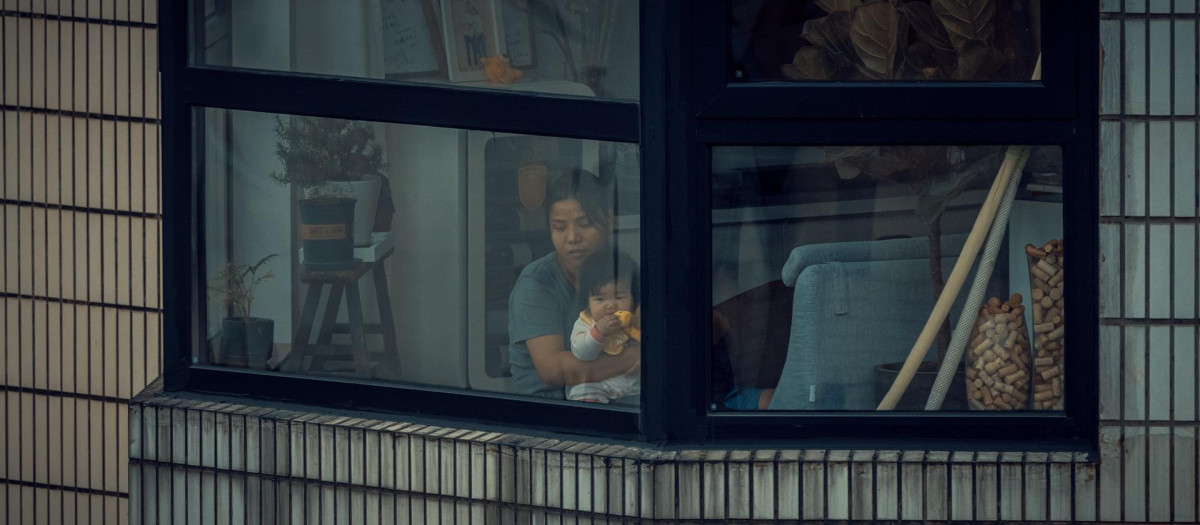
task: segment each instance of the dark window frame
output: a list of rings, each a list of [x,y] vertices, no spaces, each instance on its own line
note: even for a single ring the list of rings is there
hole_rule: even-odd
[[[722,442],[797,440],[807,447],[847,447],[850,442],[869,448],[918,448],[1097,451],[1098,421],[1098,276],[1099,230],[1097,165],[1098,157],[1099,13],[1095,2],[1043,2],[1044,15],[1067,25],[1066,37],[1044,40],[1046,81],[1039,83],[956,84],[938,83],[731,83],[729,46],[724,26],[729,16],[727,1],[686,6],[679,22],[686,48],[680,48],[683,75],[668,80],[668,91],[691,94],[668,117],[676,123],[677,143],[670,147],[670,186],[687,190],[686,198],[675,199],[669,223],[693,225],[673,250],[692,255],[686,270],[667,276],[685,304],[711,303],[711,147],[728,145],[925,144],[1060,145],[1065,172],[1064,239],[1078,255],[1070,259],[1065,286],[1073,301],[1068,313],[1066,361],[1069,375],[1064,413],[974,413],[792,412],[707,413],[707,382],[668,389],[686,394],[667,399],[663,413],[688,413],[692,423],[706,430],[704,440]],[[711,315],[704,309],[667,313],[666,326],[686,328],[670,361],[671,367],[693,371],[691,376],[709,378]],[[653,353],[643,357],[647,367],[663,367],[669,364]],[[685,347],[707,349],[691,355],[682,351]]]
[[[714,63],[724,76],[727,64],[700,60],[709,49],[694,46],[714,7],[675,0],[641,3],[641,100],[636,102],[475,90],[455,87],[192,65],[187,40],[194,37],[184,1],[161,5],[160,57],[162,74],[164,207],[164,373],[166,389],[253,397],[308,405],[373,410],[439,418],[465,425],[504,425],[534,432],[563,432],[676,446],[818,446],[824,443],[884,448],[1095,451],[1098,425],[1097,387],[1098,297],[1094,287],[1098,274],[1098,184],[1093,176],[1097,160],[1098,11],[1093,5],[1074,11],[1074,31],[1046,45],[1058,64],[1068,64],[1042,84],[870,86],[839,91],[816,85],[715,85]],[[202,148],[200,106],[640,143],[642,154],[641,227],[647,343],[653,344],[654,334],[680,333],[644,356],[642,409],[603,408],[529,399],[518,396],[358,380],[340,380],[192,365],[192,353],[201,340],[203,236],[201,161],[192,154]],[[963,144],[1061,144],[1070,183],[1081,197],[1066,199],[1063,224],[1068,243],[1086,256],[1072,257],[1067,286],[1077,304],[1070,310],[1068,361],[1074,381],[1067,384],[1067,414],[756,413],[716,414],[707,413],[709,308],[671,308],[710,304],[711,215],[708,174],[710,147],[727,144],[913,143],[942,141]],[[935,93],[957,111],[932,112],[919,119],[912,114],[864,110],[852,100],[862,89],[886,99],[914,92]],[[767,113],[753,98],[783,93],[789,100],[815,96],[843,112]],[[1037,112],[1011,114],[998,102],[982,113],[964,110],[981,92],[1000,101],[1034,100]],[[434,108],[463,108],[452,113]]]

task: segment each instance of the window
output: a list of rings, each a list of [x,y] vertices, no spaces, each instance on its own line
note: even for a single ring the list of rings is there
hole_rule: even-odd
[[[205,346],[195,348],[194,363],[302,375],[347,378],[493,392],[553,395],[543,390],[521,390],[512,370],[532,363],[510,361],[509,331],[538,329],[517,325],[509,306],[527,298],[511,295],[524,269],[563,248],[569,253],[608,241],[622,253],[637,256],[638,171],[636,146],[611,142],[216,109],[196,109],[195,120],[203,124],[205,282],[207,287]],[[563,215],[583,208],[552,207],[550,201],[579,172],[598,209],[614,211],[615,224],[577,226],[589,216]],[[554,321],[569,328],[580,313],[571,302],[572,316]],[[580,235],[579,243],[554,242],[563,235]],[[348,170],[351,165],[374,176],[366,178]],[[565,216],[572,224],[559,226]]]
[[[1040,2],[818,2],[731,2],[706,14],[727,21],[730,39],[725,62],[696,58],[697,98],[689,125],[701,131],[691,143],[691,162],[707,172],[710,265],[701,277],[711,282],[708,378],[714,392],[732,376],[739,393],[708,405],[716,434],[870,437],[893,431],[902,436],[1089,436],[1076,430],[1093,422],[1095,319],[1094,275],[1073,281],[1073,272],[1087,273],[1095,246],[1095,79],[1051,70],[1076,51],[1080,62],[1093,63],[1086,45],[1068,49],[1049,44],[1048,26],[1082,35],[1095,25],[1094,14]],[[986,70],[965,71],[976,51],[995,56]],[[920,67],[930,45],[950,61]],[[971,45],[943,45],[941,30],[959,40],[971,29]],[[764,411],[750,416],[731,410],[756,401]],[[1083,250],[1066,265],[1066,248]],[[970,3],[971,13],[949,12]]]
[[[1096,267],[1095,154],[1097,13],[1059,3],[981,0],[975,39],[946,28],[945,2],[708,2],[684,11],[672,2],[560,2],[548,0],[376,0],[346,5],[215,1],[163,5],[164,147],[167,304],[167,388],[257,396],[306,404],[360,407],[487,424],[670,443],[867,439],[893,434],[888,447],[906,447],[906,440],[965,439],[958,447],[1088,447],[1095,424]],[[865,55],[852,55],[826,78],[787,76],[797,50],[830,44],[814,33],[816,19],[840,28],[843,20],[895,20],[893,75],[868,74]],[[931,342],[910,363],[954,361],[943,349],[961,348],[966,362],[938,412],[923,412],[925,394],[915,385],[894,411],[874,411],[892,382],[881,365],[903,362],[919,339]],[[923,43],[945,67],[934,72],[918,67]],[[963,69],[977,52],[988,59],[973,75]],[[935,309],[939,288],[962,289],[959,293]],[[988,239],[995,208],[1007,230]],[[984,298],[980,307],[964,308],[969,288]],[[955,269],[974,250],[986,262]],[[825,46],[817,64],[836,65]]]
[[[1000,218],[1007,230],[995,237],[993,252],[975,247],[983,261],[961,271],[961,292],[947,297],[950,314],[927,334],[936,334],[914,381],[900,400],[896,410],[924,410],[942,363],[953,363],[941,410],[1045,410],[1062,407],[1062,287],[1062,163],[1060,149],[1053,146],[840,145],[832,146],[718,146],[713,148],[713,302],[720,312],[714,343],[734,348],[740,383],[751,388],[774,388],[770,410],[874,411],[887,394],[949,281],[953,282],[959,255],[970,249],[968,238],[1009,155],[1024,154],[1024,171],[1010,175],[1021,195]],[[981,301],[963,318],[968,292],[978,287]],[[1054,241],[1054,254],[1030,259],[1026,247],[1036,253]],[[951,329],[965,321],[975,328],[951,338]],[[713,383],[721,382],[722,369],[714,368]]]
[[[181,230],[196,250],[169,266],[193,291],[175,305],[190,327],[174,388],[249,393],[304,402],[364,406],[552,428],[593,429],[630,436],[637,430],[640,303],[636,268],[641,258],[638,4],[634,1],[565,4],[511,0],[383,0],[345,6],[340,3],[228,2],[192,2],[188,9],[163,14],[194,39],[174,42],[175,58],[164,74],[176,81],[174,167],[177,210],[191,209],[196,225]],[[574,284],[588,282],[603,296],[605,271],[616,271],[617,298],[591,310],[575,295]],[[568,335],[588,320],[613,344],[574,353]],[[587,387],[605,379],[624,380],[624,390],[605,392],[597,405]],[[613,330],[601,322],[618,315],[627,320]],[[550,353],[552,368],[537,360]]]

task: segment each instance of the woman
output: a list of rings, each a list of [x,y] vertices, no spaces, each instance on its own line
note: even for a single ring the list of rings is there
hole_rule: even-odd
[[[631,349],[616,356],[605,355],[587,363],[577,359],[566,346],[566,338],[579,314],[576,298],[576,285],[579,268],[589,255],[608,245],[612,222],[612,194],[588,171],[574,170],[559,177],[547,191],[547,214],[554,251],[524,267],[510,295],[509,312],[510,361],[513,379],[512,388],[514,393],[559,399],[565,398],[564,387],[587,382],[597,382],[636,370],[640,364],[640,349]]]

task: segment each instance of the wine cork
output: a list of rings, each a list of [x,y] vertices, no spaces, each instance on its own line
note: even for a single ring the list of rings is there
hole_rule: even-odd
[[[1030,273],[1032,274],[1042,281],[1042,286],[1038,286],[1038,288],[1049,288],[1048,281],[1052,277],[1039,267],[1034,266],[1030,268]]]
[[[1045,280],[1049,281],[1050,277],[1058,273],[1060,269],[1046,260],[1048,259],[1042,259],[1037,261],[1036,268],[1039,269],[1046,275]]]
[[[1048,285],[1056,287],[1060,287],[1064,278],[1063,274],[1060,270],[1060,272],[1052,276],[1047,282]]]
[[[1053,342],[1058,341],[1062,338],[1064,331],[1064,327],[1059,323],[1048,335],[1048,339]]]

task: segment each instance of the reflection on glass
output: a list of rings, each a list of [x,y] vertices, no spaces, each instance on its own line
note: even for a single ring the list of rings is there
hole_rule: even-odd
[[[195,51],[196,60],[206,65],[457,85],[488,89],[499,89],[628,100],[639,99],[639,0],[396,0],[291,2],[287,0],[256,0],[252,2],[203,1],[202,21],[192,20],[204,49]]]
[[[637,404],[637,368],[640,358],[637,209],[639,178],[636,146],[583,140],[210,109],[198,112],[206,132],[203,165],[205,239],[203,284],[208,291],[205,336],[209,346],[194,351],[197,363],[271,371],[389,381],[555,398]],[[601,352],[572,354],[571,334],[579,321]],[[591,284],[587,298],[574,292],[586,273]],[[582,384],[591,389],[587,395],[569,395]],[[588,302],[593,291],[599,297],[594,308]]]
[[[712,275],[714,317],[712,381],[735,393],[763,389],[771,410],[875,410],[896,380],[900,367],[924,333],[929,340],[923,362],[895,409],[924,410],[940,367],[954,372],[949,388],[941,390],[943,410],[1061,410],[1062,374],[1062,163],[1058,147],[992,146],[858,146],[756,147],[728,146],[713,148]],[[990,191],[1003,195],[1006,171],[1017,179],[1015,195],[995,257],[987,258],[981,243],[968,245],[967,236],[979,219],[985,233],[994,220],[984,205]],[[984,301],[964,316],[966,298],[983,267],[994,268],[981,282]],[[950,279],[961,252],[979,252],[961,282]],[[952,299],[944,322],[936,322],[934,305],[945,289]],[[714,410],[745,408],[737,398],[719,398],[714,391]],[[1004,159],[1026,157],[1024,170],[1015,173]]]
[[[972,81],[1030,81],[1040,50],[1040,0],[905,0],[879,1],[857,0],[818,0],[806,1],[770,0],[759,2],[730,2],[733,17],[730,31],[734,81]]]

